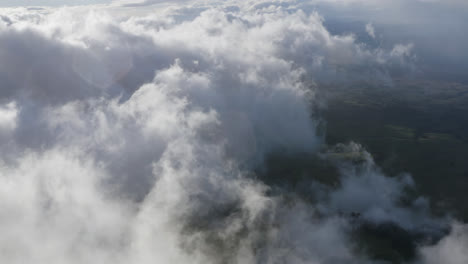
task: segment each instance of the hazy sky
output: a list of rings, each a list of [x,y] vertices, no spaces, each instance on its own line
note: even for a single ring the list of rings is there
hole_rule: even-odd
[[[6,7],[29,6],[53,6],[74,5],[97,4],[100,3],[109,3],[113,1],[111,0],[0,0],[0,7]]]

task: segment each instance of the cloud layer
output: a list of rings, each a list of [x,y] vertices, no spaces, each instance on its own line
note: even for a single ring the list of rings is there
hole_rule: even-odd
[[[368,153],[356,144],[339,146],[324,155],[324,159],[353,155],[363,156],[358,165],[339,159],[341,185],[334,188],[313,183],[307,188],[320,199],[315,204],[281,191],[277,193],[255,176],[255,169],[264,166],[264,160],[270,153],[295,154],[317,154],[324,142],[317,130],[319,121],[313,109],[320,103],[313,89],[315,80],[350,79],[387,80],[394,68],[411,68],[411,45],[397,43],[390,49],[370,48],[358,42],[353,35],[333,35],[323,26],[323,19],[317,12],[307,12],[289,3],[266,3],[260,4],[199,4],[164,7],[144,16],[128,16],[120,7],[44,9],[40,10],[10,9],[0,11],[0,145],[3,150],[0,155],[0,260],[9,263],[364,263],[374,261],[358,251],[352,233],[364,223],[394,223],[410,233],[439,236],[446,225],[445,220],[430,216],[426,199],[420,198],[402,206],[399,201],[411,185],[410,177],[388,178],[379,171]],[[452,258],[446,244],[457,243],[461,227],[455,227],[453,233],[436,244],[422,250],[421,256],[429,260]],[[467,257],[457,250],[457,260]]]

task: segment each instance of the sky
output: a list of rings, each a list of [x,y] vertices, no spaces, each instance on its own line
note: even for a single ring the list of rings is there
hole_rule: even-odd
[[[320,130],[321,119],[317,110],[327,104],[316,92],[321,84],[345,85],[354,82],[368,82],[391,88],[393,78],[428,78],[436,71],[443,77],[463,81],[462,68],[466,54],[463,47],[467,37],[462,32],[466,19],[466,6],[460,1],[241,1],[117,1],[107,5],[56,8],[57,2],[42,3],[34,0],[34,5],[51,4],[43,8],[0,8],[0,198],[0,262],[9,263],[296,263],[379,263],[359,250],[352,231],[361,226],[390,226],[424,239],[409,243],[414,253],[411,263],[467,264],[468,226],[447,215],[432,215],[428,197],[406,195],[415,185],[410,174],[402,172],[393,178],[385,175],[365,148],[358,143],[344,142],[335,146],[326,146]],[[268,157],[273,154],[288,157],[312,155],[336,165],[339,184],[329,185],[313,181],[303,187],[312,199],[308,199],[285,188],[274,188],[261,180],[261,173],[268,170]],[[441,73],[441,67],[454,74]]]
[[[113,1],[111,0],[71,0],[67,1],[63,0],[0,0],[0,7],[10,7],[33,6],[57,6],[80,5],[87,5],[94,4],[109,3]]]

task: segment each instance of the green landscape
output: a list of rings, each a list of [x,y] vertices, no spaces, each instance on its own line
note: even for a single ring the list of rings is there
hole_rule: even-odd
[[[397,80],[392,86],[378,87],[365,83],[352,85],[345,87],[327,87],[321,91],[328,97],[328,104],[324,113],[326,124],[326,140],[328,144],[353,141],[362,144],[372,155],[377,164],[389,175],[393,176],[403,172],[408,172],[413,176],[418,191],[430,199],[435,212],[449,212],[464,220],[468,220],[468,205],[465,201],[468,184],[468,122],[468,85],[456,83]]]

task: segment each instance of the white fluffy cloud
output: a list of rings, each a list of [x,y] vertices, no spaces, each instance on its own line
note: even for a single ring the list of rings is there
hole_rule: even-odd
[[[316,132],[317,122],[311,109],[317,103],[311,85],[315,79],[338,77],[370,78],[369,73],[386,75],[389,67],[406,67],[411,56],[411,46],[397,45],[392,50],[368,49],[350,35],[332,35],[324,26],[319,14],[302,11],[280,2],[274,3],[233,5],[213,4],[164,7],[144,16],[129,16],[119,7],[45,9],[41,10],[11,9],[1,11],[0,30],[0,144],[3,150],[0,156],[0,231],[0,261],[11,263],[263,263],[365,263],[366,257],[355,253],[349,235],[353,227],[349,220],[335,211],[325,212],[318,207],[296,198],[291,204],[281,195],[270,195],[268,186],[251,176],[255,167],[262,165],[263,159],[269,152],[296,153],[315,153],[323,141]],[[330,208],[349,206],[366,212],[363,217],[370,220],[404,222],[408,228],[422,217],[429,217],[425,212],[413,215],[395,203],[406,183],[384,177],[373,169],[358,175],[344,175],[342,189],[328,191]],[[374,203],[368,204],[366,188],[388,186],[394,193],[386,196],[382,193]],[[361,193],[358,201],[353,191]]]
[[[468,255],[466,251],[468,247],[468,227],[465,225],[459,223],[455,223],[452,231],[449,236],[445,237],[437,244],[433,246],[423,248],[422,253],[425,263],[432,264],[439,263],[460,264],[468,262]]]

